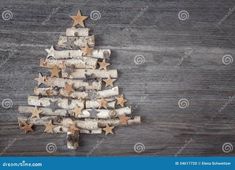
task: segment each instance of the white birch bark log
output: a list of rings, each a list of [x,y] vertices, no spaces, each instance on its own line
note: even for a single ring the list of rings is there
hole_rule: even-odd
[[[44,126],[45,124],[50,122],[50,120],[55,120],[55,117],[44,117],[40,119],[34,118],[29,118],[21,116],[22,117],[18,117],[18,120],[19,122],[26,121],[29,123],[34,124],[32,125]],[[100,128],[96,128],[98,129],[87,130],[89,129],[80,129],[80,133],[89,134],[100,134],[102,133],[102,129]],[[68,131],[68,127],[67,127],[60,125],[55,125],[55,127],[53,129],[54,133],[67,133]]]
[[[95,37],[93,34],[92,36],[76,37],[60,36],[56,47],[59,48],[73,49],[77,47],[82,48],[86,47],[88,45],[90,47],[94,47],[95,45]]]
[[[28,96],[28,104],[30,105],[37,106],[50,107],[50,103],[52,102],[56,102],[57,101],[59,108],[68,109],[73,109],[78,106],[81,108],[84,108],[84,101],[76,99],[71,99],[71,103],[69,105],[69,100],[64,98],[54,98],[44,97],[40,98],[37,96]]]
[[[108,124],[113,126],[117,126],[121,125],[121,124],[118,118],[112,119],[94,119],[86,118],[85,121],[92,121],[97,122],[99,127],[104,127]],[[139,116],[134,116],[134,117],[128,120],[128,125],[134,124],[138,124],[141,123],[141,117]]]
[[[83,36],[89,36],[89,33],[90,29],[88,28],[80,28],[70,27],[72,28],[67,28],[66,31],[66,36],[74,36],[78,37]]]
[[[40,66],[42,67],[51,68],[55,66],[57,66],[59,68],[70,67],[74,66],[75,68],[90,69],[95,69],[97,65],[97,59],[93,58],[85,57],[79,57],[81,58],[73,59],[59,59],[61,60],[53,59],[40,59]]]
[[[80,133],[87,134],[101,134],[102,133],[102,129],[100,128],[91,130],[84,129],[80,129]],[[68,127],[62,126],[57,126],[52,130],[56,133],[64,133],[68,132]]]
[[[84,82],[83,80],[75,80],[60,78],[55,78],[47,77],[47,79],[45,83],[44,83],[45,85],[55,87],[55,86],[60,87],[65,87],[66,82],[67,83],[69,84],[73,84],[73,86],[75,89],[84,88],[86,90],[101,90],[102,85],[102,81],[95,81],[89,84],[88,82]]]
[[[91,95],[90,97],[88,92],[83,92],[75,91],[73,92],[69,95],[64,89],[60,89],[60,95],[67,97],[70,97],[78,99],[90,99],[92,98],[93,95],[93,97],[98,99],[103,98],[111,97],[115,96],[119,94],[119,88],[117,87],[113,87],[113,88],[105,90],[99,91],[97,91],[93,92],[92,96]],[[45,93],[46,95],[46,92]]]
[[[61,50],[59,51],[54,49],[50,49],[50,52],[48,54],[48,58],[61,59],[75,58],[79,58],[83,57],[83,52],[80,50]],[[110,57],[111,53],[112,52],[108,49],[94,49],[92,52],[91,57],[96,58],[104,59]]]
[[[98,122],[96,122],[88,120],[84,121],[85,120],[73,120],[70,118],[63,118],[62,123],[61,121],[62,126],[67,127],[69,127],[71,124],[75,123],[78,128],[80,129],[84,129],[91,130],[99,128],[98,126]]]
[[[69,116],[69,114],[67,110],[63,109],[57,109],[54,111],[53,112],[51,108],[47,108],[41,107],[40,108],[42,111],[41,115],[52,116]],[[18,108],[18,112],[21,113],[32,113],[32,112],[35,107],[31,106],[19,106]]]
[[[93,75],[98,78],[109,78],[109,76],[112,78],[117,78],[118,76],[117,70],[116,69],[112,70],[101,70],[95,69],[97,70],[87,69],[75,69],[75,71],[69,75],[67,74],[65,69],[62,69],[62,77],[67,78],[86,78],[86,75]]]
[[[83,109],[81,113],[82,114],[75,115],[74,114],[73,110],[57,109],[54,111],[53,112],[51,108],[47,108],[41,107],[40,108],[42,111],[41,115],[45,116],[74,116],[74,117],[77,118],[90,118],[88,117],[103,119],[107,119],[117,117],[125,114],[126,115],[130,115],[131,113],[131,108],[129,107],[125,107],[117,109],[110,110],[106,109],[95,109],[96,114],[91,114],[92,109]],[[32,112],[35,107],[31,106],[19,106],[18,108],[18,112],[21,113],[32,113]]]
[[[99,99],[97,101],[93,100],[87,100],[86,103],[86,108],[88,109],[91,108],[89,109],[94,108],[99,108],[100,104]],[[110,110],[111,109],[115,108],[115,101],[114,100],[112,101],[108,101],[108,100],[107,98],[108,103],[107,106]]]

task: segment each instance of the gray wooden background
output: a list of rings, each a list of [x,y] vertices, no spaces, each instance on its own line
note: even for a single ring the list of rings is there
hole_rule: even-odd
[[[9,9],[14,16],[9,20],[0,19],[0,103],[9,97],[13,103],[12,108],[6,109],[1,105],[0,110],[0,155],[81,155],[85,156],[104,155],[152,155],[156,156],[171,155],[179,156],[184,155],[234,155],[233,144],[235,148],[235,114],[234,110],[235,102],[235,69],[233,60],[235,55],[235,0],[148,0],[142,1],[138,0],[132,1],[116,0],[71,0],[67,1],[59,0],[40,0],[35,1],[27,0],[0,0],[0,14]],[[113,136],[96,135],[81,135],[81,147],[76,151],[68,151],[65,146],[65,134],[42,134],[43,129],[37,128],[35,132],[26,135],[17,128],[17,106],[27,104],[27,96],[33,93],[33,89],[36,83],[33,79],[41,72],[46,73],[47,70],[39,67],[39,59],[46,56],[45,48],[57,43],[59,35],[72,25],[72,20],[68,17],[75,14],[79,8],[84,15],[90,15],[91,11],[98,10],[102,17],[98,20],[87,20],[86,26],[91,28],[96,36],[96,42],[97,48],[110,48],[112,52],[112,68],[118,69],[120,77],[117,82],[128,100],[129,104],[133,106],[134,114],[143,116],[143,123],[139,125],[117,128]],[[52,154],[46,152],[46,145],[51,142],[56,144],[58,150]],[[145,146],[145,150],[139,154],[134,151],[133,146],[139,142]],[[135,56],[142,56],[146,62],[140,64],[135,64]],[[187,108],[180,108],[180,99],[187,99]],[[227,153],[222,150],[224,144],[228,146]],[[183,10],[189,12],[181,16]]]

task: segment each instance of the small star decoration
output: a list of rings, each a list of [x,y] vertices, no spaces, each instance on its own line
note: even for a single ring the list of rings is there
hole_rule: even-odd
[[[55,126],[52,124],[52,120],[49,121],[49,122],[45,124],[45,128],[44,132],[49,133],[53,133],[54,131],[53,130]]]
[[[74,21],[73,26],[79,25],[83,27],[85,27],[84,22],[84,20],[88,18],[87,16],[82,16],[80,11],[79,9],[76,16],[70,16],[73,20]]]
[[[117,105],[119,105],[123,107],[124,107],[124,105],[127,101],[128,100],[124,99],[123,95],[119,95],[121,96],[116,97],[117,103]]]
[[[105,135],[112,134],[113,134],[113,130],[114,126],[109,126],[107,123],[105,128],[103,128],[103,131],[105,131]]]
[[[119,121],[121,125],[127,125],[128,124],[128,120],[131,119],[125,115],[121,115],[120,117],[119,115]]]
[[[107,64],[105,58],[102,62],[98,62],[99,66],[99,69],[101,70],[104,69],[102,70],[107,70],[107,66],[111,65],[108,63]]]
[[[42,110],[37,108],[36,106],[33,110],[32,108],[31,114],[32,112],[31,118],[35,118],[36,116],[36,118],[40,118],[40,115],[38,114],[42,113]]]
[[[38,86],[39,86],[44,83],[46,78],[44,78],[46,77],[41,74],[43,73],[39,73],[39,77],[34,79],[37,81],[38,81]]]
[[[20,129],[24,130],[25,133],[32,132],[33,132],[32,125],[33,127],[33,124],[29,124],[25,121],[19,123]]]
[[[84,56],[91,56],[92,54],[93,48],[91,48],[87,45],[83,48],[81,48],[82,54]]]
[[[103,97],[99,102],[100,106],[99,104],[99,108],[103,108],[107,109],[108,105],[107,99],[106,101]]]
[[[114,81],[116,81],[116,79],[111,79],[111,77],[110,75],[108,79],[103,79],[103,80],[105,83],[105,87],[111,86],[112,88],[113,86]]]
[[[60,70],[57,66],[53,66],[51,70],[50,69],[51,73],[51,77],[59,77]]]

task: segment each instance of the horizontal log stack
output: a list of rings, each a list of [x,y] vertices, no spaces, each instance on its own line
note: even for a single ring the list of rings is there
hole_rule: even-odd
[[[41,72],[35,80],[38,86],[34,88],[34,94],[28,97],[28,106],[19,106],[18,111],[22,114],[18,118],[19,126],[25,133],[32,132],[35,126],[45,126],[44,133],[67,133],[66,139],[68,149],[77,149],[79,146],[79,133],[92,134],[100,134],[104,133],[105,135],[112,134],[115,127],[134,124],[142,122],[140,116],[131,116],[131,107],[127,106],[127,101],[124,96],[119,91],[119,87],[115,84],[118,77],[118,73],[116,69],[111,69],[109,61],[111,54],[110,49],[95,49],[95,39],[94,35],[90,35],[90,29],[85,27],[83,22],[87,17],[82,15],[78,10],[77,16],[70,16],[74,21],[73,27],[66,29],[66,34],[60,36],[57,44],[49,49],[46,49],[47,55],[44,59],[40,59],[40,66],[49,70],[49,74],[42,74]]]

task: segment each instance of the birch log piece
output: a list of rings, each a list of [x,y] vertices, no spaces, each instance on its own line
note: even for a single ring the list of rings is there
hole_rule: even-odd
[[[54,98],[44,97],[40,98],[37,96],[28,96],[28,104],[30,105],[37,106],[50,107],[52,101],[53,102],[57,102],[59,108],[68,109],[73,109],[78,106],[81,108],[84,108],[84,101],[75,99],[71,99],[71,103],[69,103],[69,99],[61,98]]]
[[[102,129],[100,128],[91,130],[84,129],[80,129],[80,133],[87,134],[101,134],[102,133]],[[53,131],[55,132],[53,133],[67,133],[68,131],[68,127],[62,126],[61,125],[59,126],[54,127]]]
[[[28,121],[26,122],[34,125],[43,126],[47,123],[49,123],[52,119],[52,121],[56,121],[56,117],[54,116],[53,118],[52,116],[46,117],[42,117],[41,119],[35,118],[30,118],[21,116],[17,118],[19,122],[23,122]],[[80,129],[80,133],[89,134],[100,134],[102,133],[102,129],[100,128],[96,128],[98,129],[87,130],[89,129]],[[68,127],[67,127],[60,125],[55,125],[54,129],[53,127],[53,132],[56,133],[67,133],[68,131]]]
[[[86,102],[86,108],[88,109],[95,108],[99,108],[100,107],[100,103],[98,98],[95,102],[95,100],[88,100],[84,101]],[[106,100],[108,101],[107,108],[111,109],[115,108],[115,105],[116,101],[112,99],[111,100],[107,99]]]
[[[65,87],[65,85],[66,83],[71,84],[73,84],[73,87],[76,89],[82,88],[83,89],[84,87],[84,90],[101,90],[102,85],[102,81],[94,81],[91,83],[85,82],[82,80],[74,80],[61,78],[57,78],[47,77],[45,82],[44,83],[45,85],[55,87],[55,86],[60,87]]]
[[[116,69],[112,70],[101,70],[95,69],[97,70],[87,69],[75,69],[75,71],[69,75],[64,68],[63,70],[62,68],[62,77],[67,78],[86,78],[86,75],[90,75],[89,76],[93,75],[98,78],[107,78],[111,77],[112,78],[117,78],[118,76],[117,70]]]
[[[107,110],[109,109],[94,109],[95,113],[96,114],[91,114],[92,110],[93,109],[83,109],[81,113],[82,114],[74,115],[74,114],[73,110],[60,109],[56,109],[54,112],[51,108],[47,108],[41,107],[40,108],[42,111],[41,115],[46,116],[73,116],[76,118],[94,118],[105,119],[117,117],[125,114],[126,115],[132,114],[131,113],[131,108],[129,107],[125,107],[117,109]],[[19,106],[18,108],[18,112],[21,113],[32,113],[32,112],[35,107],[33,106]]]
[[[46,49],[46,50],[48,53],[47,58],[50,59],[48,58],[60,59],[77,58],[83,57],[83,52],[80,50],[59,50],[61,51],[55,50],[52,46],[50,49]],[[96,58],[105,59],[109,57],[110,57],[111,51],[108,49],[94,49],[92,52],[91,57]]]
[[[112,119],[94,119],[86,118],[85,121],[92,121],[97,122],[99,127],[104,127],[108,124],[113,126],[117,126],[121,125],[120,120],[118,118]],[[141,117],[139,116],[134,116],[134,117],[128,120],[128,125],[135,124],[137,124],[141,123]]]
[[[89,92],[83,92],[75,91],[70,94],[67,93],[64,89],[60,89],[59,94],[66,97],[70,97],[78,99],[92,99],[93,97],[98,99],[103,98],[105,98],[115,96],[119,94],[119,88],[117,87],[113,87],[113,88],[105,90],[99,91],[94,91],[90,96]]]
[[[74,134],[72,134],[72,133],[68,131],[67,134],[66,141],[67,139],[67,148],[70,149],[74,150],[78,148],[79,146],[79,132],[77,132]]]
[[[88,28],[80,28],[70,27],[72,28],[67,28],[66,31],[66,36],[74,36],[78,37],[83,36],[89,36],[89,33],[90,29]]]
[[[69,114],[67,110],[63,109],[57,109],[54,111],[50,108],[48,108],[40,107],[40,110],[42,110],[42,113],[39,114],[50,116],[69,116]],[[32,113],[32,112],[35,107],[31,106],[19,106],[18,108],[18,112],[21,113]]]
[[[52,68],[55,66],[57,66],[59,68],[72,67],[76,68],[91,69],[95,69],[97,65],[97,59],[93,58],[85,57],[79,57],[81,58],[72,59],[68,59],[64,60],[64,59],[59,60],[51,59],[40,59],[40,65],[41,67]]]
[[[64,36],[60,36],[56,47],[59,48],[64,48],[69,49],[73,48],[73,49],[77,47],[78,48],[82,48],[87,46],[88,45],[90,47],[94,47],[95,43],[95,38],[93,34],[92,36],[78,37],[72,37]]]
[[[89,120],[83,121],[85,120],[73,120],[70,118],[63,118],[62,123],[61,121],[62,126],[67,127],[68,127],[72,124],[75,123],[76,126],[80,129],[84,129],[91,130],[100,128],[98,126],[98,122],[93,121]]]

